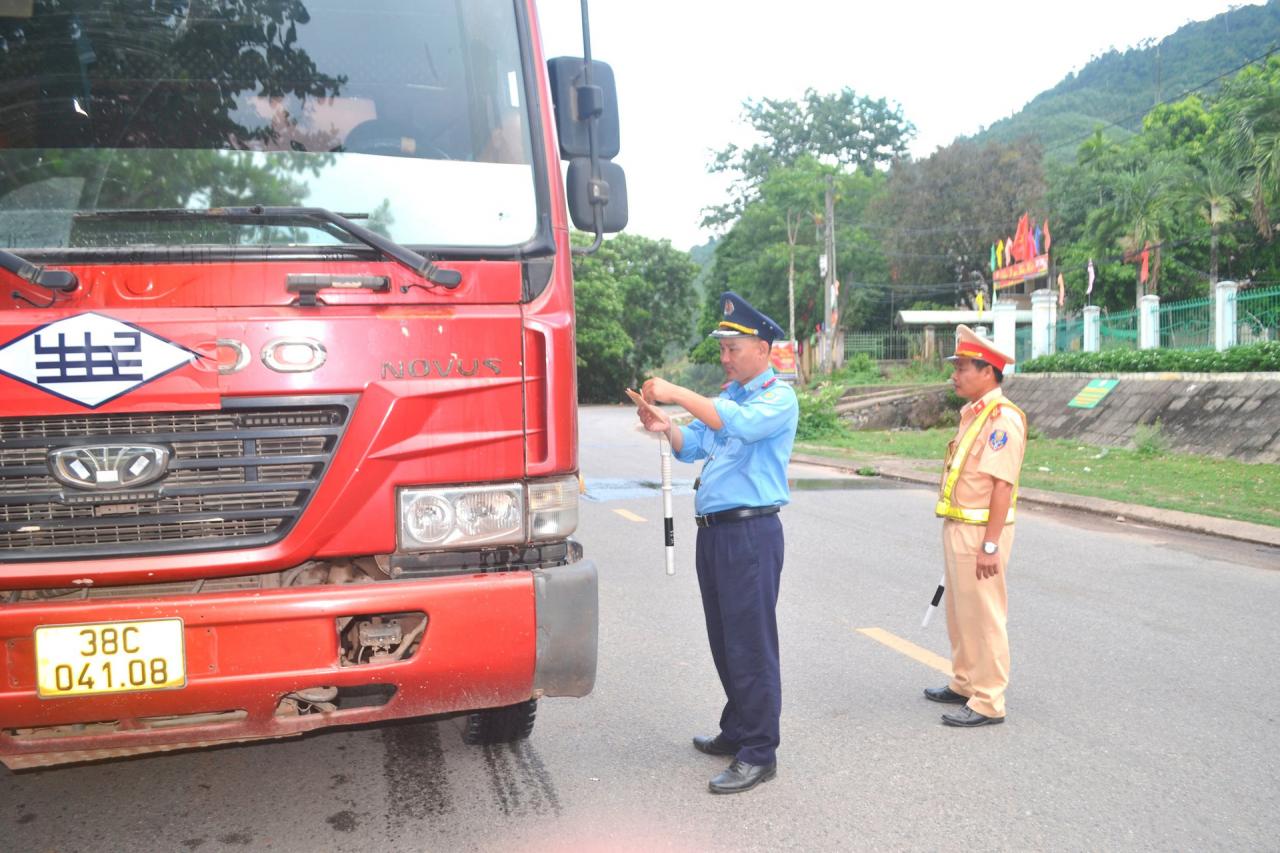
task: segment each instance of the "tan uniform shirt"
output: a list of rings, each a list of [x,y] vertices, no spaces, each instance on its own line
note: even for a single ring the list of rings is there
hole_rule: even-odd
[[[988,508],[990,503],[994,478],[1017,484],[1026,446],[1026,426],[1017,410],[1000,404],[1006,400],[998,386],[978,400],[965,406],[962,410],[957,433],[948,450],[948,459],[972,423],[989,405],[997,407],[984,424],[983,431],[975,440],[969,451],[969,458],[964,464],[953,494],[953,505],[965,508]]]

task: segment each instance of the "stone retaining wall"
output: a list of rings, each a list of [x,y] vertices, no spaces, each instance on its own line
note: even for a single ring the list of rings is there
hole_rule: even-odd
[[[1077,439],[1084,443],[1114,446],[1131,446],[1138,426],[1158,423],[1170,450],[1265,463],[1280,463],[1280,373],[1226,374],[1169,373],[1155,374],[1016,374],[1004,381],[1004,393],[1027,413],[1030,423],[1048,437]],[[1068,403],[1091,379],[1119,379],[1119,384],[1093,409],[1069,408]]]
[[[837,412],[850,428],[857,430],[874,430],[907,428],[928,429],[938,424],[946,416],[952,394],[950,383],[933,386],[883,389],[871,386],[860,395],[853,388],[848,391],[837,406]]]

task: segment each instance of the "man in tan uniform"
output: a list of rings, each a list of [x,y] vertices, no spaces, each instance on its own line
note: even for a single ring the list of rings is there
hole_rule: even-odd
[[[952,381],[957,394],[969,402],[963,407],[956,436],[948,447],[936,514],[944,519],[943,540],[946,575],[946,617],[952,653],[953,678],[948,685],[923,691],[930,701],[965,705],[958,711],[941,715],[944,724],[969,728],[1005,722],[1004,692],[1007,686],[1010,661],[1006,628],[1007,608],[1006,570],[1013,541],[1013,526],[1018,480],[1026,443],[1026,419],[1024,413],[1005,398],[1000,389],[1004,370],[1015,359],[962,324],[957,330]]]

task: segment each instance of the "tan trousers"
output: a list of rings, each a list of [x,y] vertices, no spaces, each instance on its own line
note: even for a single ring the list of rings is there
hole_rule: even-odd
[[[978,580],[976,574],[976,560],[985,532],[985,526],[946,520],[943,525],[943,541],[946,575],[946,619],[951,648],[953,676],[949,686],[953,691],[969,697],[968,706],[977,713],[992,717],[1003,717],[1005,713],[1004,694],[1008,683],[1010,660],[1006,626],[1007,618],[1006,569],[1013,541],[1013,525],[1004,527],[999,541],[998,562],[1000,571],[996,576]]]

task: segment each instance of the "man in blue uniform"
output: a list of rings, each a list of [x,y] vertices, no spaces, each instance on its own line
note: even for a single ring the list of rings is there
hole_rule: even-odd
[[[717,735],[693,738],[694,747],[705,754],[734,757],[730,766],[708,783],[712,793],[737,793],[775,777],[781,703],[779,648],[775,614],[784,546],[779,508],[790,501],[786,473],[797,428],[798,406],[794,390],[776,379],[768,358],[773,341],[784,336],[781,328],[732,291],[722,294],[723,318],[711,335],[719,339],[721,364],[728,380],[718,398],[710,399],[660,378],[646,381],[642,393],[648,403],[676,403],[695,417],[690,426],[675,427],[659,408],[641,405],[638,412],[647,430],[668,435],[675,457],[683,462],[705,461],[695,485],[696,565],[711,653],[727,699]]]

